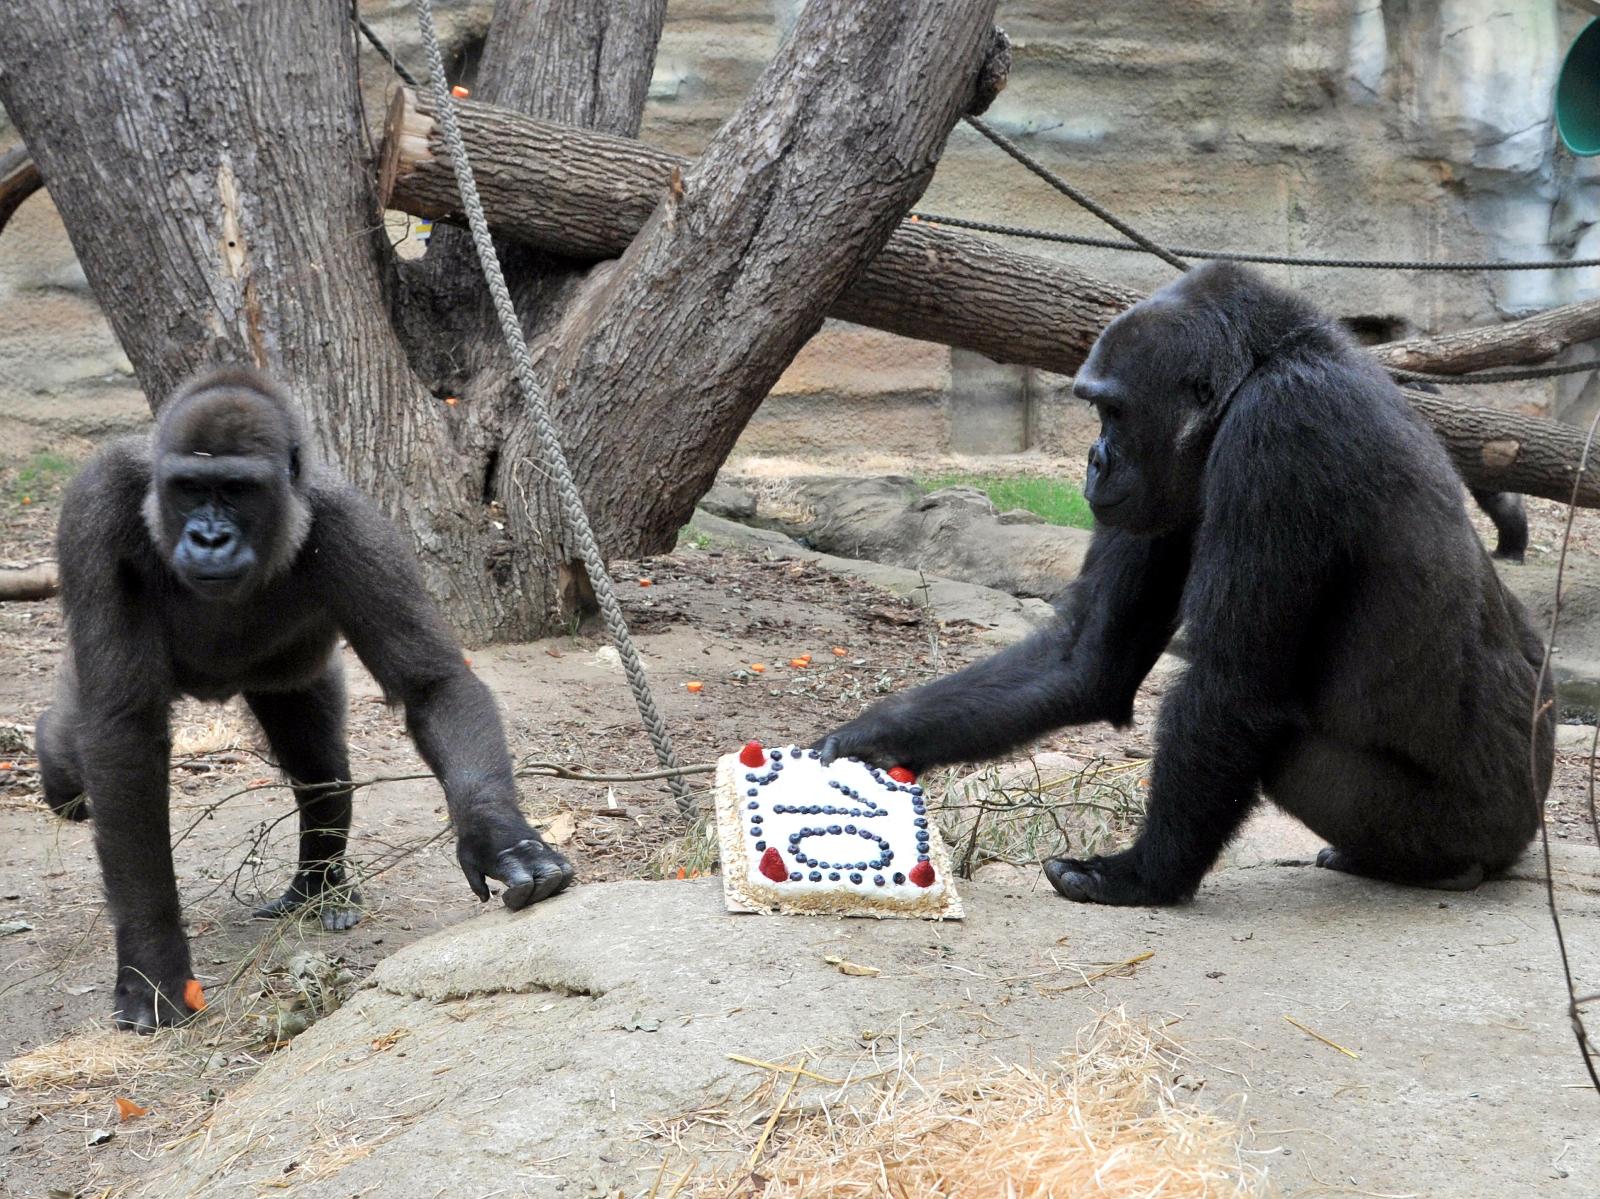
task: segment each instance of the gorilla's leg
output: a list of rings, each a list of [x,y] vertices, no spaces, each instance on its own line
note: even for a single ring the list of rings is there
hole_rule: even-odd
[[[299,862],[297,872],[284,894],[255,910],[255,917],[276,918],[316,902],[323,926],[331,931],[351,928],[361,919],[360,896],[346,882],[344,854],[352,817],[351,789],[327,785],[351,779],[344,732],[346,704],[342,675],[336,664],[316,682],[302,691],[279,693],[247,692],[246,699],[266,734],[281,769],[292,779],[299,812]]]
[[[1486,871],[1481,864],[1474,863],[1458,874],[1441,877],[1430,872],[1437,867],[1427,867],[1427,872],[1419,876],[1403,862],[1397,863],[1376,857],[1366,858],[1357,853],[1328,846],[1318,852],[1315,864],[1319,867],[1381,880],[1442,890],[1472,891],[1486,878]]]
[[[171,851],[167,785],[170,751],[165,702],[145,708],[98,714],[93,723],[95,734],[78,745],[86,783],[95,803],[95,841],[115,932],[118,966],[113,1015],[118,1026],[145,1033],[186,1020],[192,1013],[185,1000],[186,985],[193,976],[188,945],[183,930]]]
[[[1470,492],[1474,500],[1490,518],[1497,531],[1497,544],[1494,557],[1517,563],[1523,563],[1528,543],[1529,534],[1525,503],[1522,496],[1508,492],[1493,492],[1474,489]]]
[[[90,813],[83,778],[83,771],[77,744],[77,714],[75,697],[64,687],[55,703],[40,715],[36,725],[35,738],[45,802],[58,816],[75,821],[88,820]]]
[[[1313,735],[1299,743],[1265,782],[1268,797],[1332,843],[1317,855],[1317,866],[1398,883],[1449,890],[1467,890],[1510,865],[1528,842],[1536,816],[1531,800],[1520,804],[1514,795],[1473,794],[1458,784],[1454,787],[1392,756]]]

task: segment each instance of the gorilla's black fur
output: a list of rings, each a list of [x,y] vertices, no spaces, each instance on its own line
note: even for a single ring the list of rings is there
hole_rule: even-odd
[[[1112,322],[1080,371],[1074,391],[1099,409],[1103,433],[1091,451],[1085,492],[1099,524],[1081,576],[1060,599],[1054,627],[970,668],[879,704],[821,741],[826,759],[843,754],[917,767],[996,756],[1058,726],[1100,720],[1126,724],[1136,689],[1182,622],[1193,662],[1163,703],[1148,811],[1141,833],[1128,851],[1086,860],[1050,859],[1045,870],[1058,891],[1072,899],[1121,904],[1170,903],[1188,898],[1262,792],[1331,842],[1320,865],[1406,882],[1463,888],[1508,865],[1531,839],[1551,774],[1554,719],[1546,704],[1535,719],[1541,646],[1516,599],[1503,588],[1466,515],[1460,479],[1437,441],[1377,364],[1308,304],[1235,265],[1211,265],[1195,269]]]
[[[561,890],[572,868],[542,841],[518,809],[511,762],[492,695],[474,675],[423,589],[415,563],[396,532],[362,496],[311,462],[299,416],[283,393],[255,372],[235,369],[212,372],[182,387],[162,405],[153,439],[124,439],[96,456],[66,490],[57,543],[70,648],[55,704],[39,718],[37,741],[46,800],[55,811],[77,820],[92,815],[119,956],[114,1008],[118,1025],[147,1031],[186,1018],[185,983],[192,976],[168,840],[169,705],[178,694],[219,701],[242,692],[295,788],[300,820],[299,869],[286,892],[256,913],[272,917],[317,900],[327,928],[347,928],[359,918],[358,900],[344,879],[343,856],[351,815],[350,776],[344,735],[345,693],[335,647],[342,634],[393,701],[403,704],[415,745],[443,785],[458,839],[458,859],[475,894],[488,899],[486,876],[504,881],[506,905],[518,908]]]

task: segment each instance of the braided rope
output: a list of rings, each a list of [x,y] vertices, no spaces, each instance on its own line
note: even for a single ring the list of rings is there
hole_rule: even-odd
[[[631,639],[619,601],[540,388],[509,290],[494,246],[448,88],[430,0],[414,0],[425,49],[433,97],[475,248],[513,364],[516,384],[532,416],[540,448],[555,483],[568,534],[576,541],[606,626],[618,652],[643,723],[662,768],[676,772],[668,780],[681,813],[687,818],[693,811],[692,793],[683,779],[667,728],[655,703],[644,666]]]
[[[1181,272],[1189,270],[1189,265],[1183,259],[1149,239],[1050,170],[1009,139],[994,129],[976,115],[968,114],[964,119],[969,125],[1050,186],[1073,201],[1122,234],[1140,248],[1166,262]]]

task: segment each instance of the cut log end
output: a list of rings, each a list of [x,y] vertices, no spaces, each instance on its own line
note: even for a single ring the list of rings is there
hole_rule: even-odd
[[[396,90],[386,118],[384,136],[380,151],[379,196],[383,208],[390,208],[395,189],[419,164],[431,162],[434,157],[432,145],[436,123],[433,117],[420,106],[418,94],[408,87],[401,87]],[[443,216],[450,210],[442,208],[435,212],[417,212],[414,207],[408,210],[414,215],[429,217]]]
[[[24,568],[0,568],[0,602],[36,601],[50,598],[59,593],[60,585],[56,563],[48,562]]]
[[[992,30],[991,42],[974,88],[974,92],[966,111],[969,115],[978,116],[985,112],[1007,85],[1013,60],[1012,42],[1004,30],[997,27]]]
[[[1483,465],[1492,470],[1505,470],[1515,464],[1521,452],[1521,442],[1515,439],[1503,438],[1485,442],[1481,451]]]

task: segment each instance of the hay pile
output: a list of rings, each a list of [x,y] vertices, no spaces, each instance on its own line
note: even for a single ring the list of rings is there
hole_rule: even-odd
[[[919,1082],[902,1070],[854,1104],[809,1112],[772,1139],[775,1147],[749,1171],[692,1186],[692,1194],[850,1199],[1074,1199],[1084,1196],[1160,1199],[1240,1199],[1274,1194],[1263,1169],[1244,1160],[1241,1128],[1186,1101],[1173,1085],[1181,1056],[1170,1042],[1116,1013],[1102,1020],[1087,1043],[1059,1067],[1043,1070],[1001,1067],[988,1072],[942,1074]]]
[[[106,1027],[77,1033],[14,1058],[0,1067],[0,1078],[17,1090],[128,1081],[149,1073],[173,1068],[175,1063],[168,1053],[149,1038],[132,1036]]]

